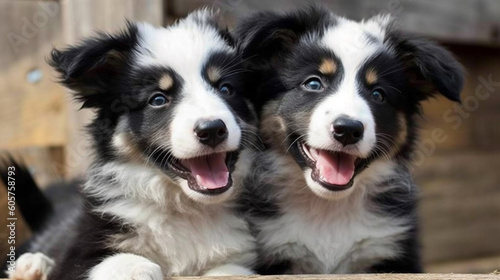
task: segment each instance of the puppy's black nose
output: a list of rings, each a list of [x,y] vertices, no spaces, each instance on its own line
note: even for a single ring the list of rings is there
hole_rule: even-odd
[[[363,124],[360,121],[354,120],[345,116],[338,117],[333,123],[333,127],[332,132],[335,139],[340,142],[345,146],[357,143],[363,138],[364,128]]]
[[[226,140],[228,136],[228,132],[225,123],[220,119],[215,119],[217,120],[199,121],[196,125],[194,131],[201,144],[207,145],[214,148],[219,144],[225,140]]]

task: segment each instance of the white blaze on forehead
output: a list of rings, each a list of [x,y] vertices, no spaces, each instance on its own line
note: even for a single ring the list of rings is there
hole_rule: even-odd
[[[375,32],[377,24],[370,21],[363,23],[357,22],[342,18],[338,18],[338,24],[326,30],[321,42],[327,49],[331,49],[340,60],[344,68],[345,74],[343,75],[352,74],[356,75],[357,71],[367,59],[374,55],[380,49],[380,45],[370,41],[367,35],[368,34],[382,41],[386,33],[379,27],[379,32]]]
[[[169,67],[179,74],[184,79],[200,77],[200,73],[208,58],[215,52],[227,52],[231,53],[235,51],[220,37],[217,29],[211,25],[201,23],[192,15],[187,18],[180,21],[176,24],[169,27],[154,27],[145,23],[138,24],[139,41],[139,45],[135,54],[137,67],[152,66],[164,66]]]

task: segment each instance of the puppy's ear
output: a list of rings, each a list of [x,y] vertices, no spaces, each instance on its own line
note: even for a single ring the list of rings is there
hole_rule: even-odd
[[[463,88],[464,80],[464,71],[462,66],[454,57],[450,52],[437,44],[424,39],[416,38],[410,38],[397,33],[393,33],[388,37],[393,41],[395,49],[398,55],[409,69],[410,78],[410,82],[420,93],[419,99],[423,100],[433,96],[438,92],[450,100],[460,102],[460,94]]]
[[[75,99],[82,102],[82,108],[97,107],[101,104],[104,104],[115,86],[120,83],[119,78],[124,71],[130,53],[133,49],[137,42],[137,26],[127,21],[127,29],[118,35],[100,34],[93,38],[85,40],[78,45],[62,50],[53,49],[49,59],[49,63],[60,75],[61,83],[74,91]]]
[[[193,21],[201,26],[211,26],[215,28],[218,32],[221,37],[230,47],[235,48],[235,41],[224,22],[224,21],[219,11],[211,8],[206,7],[201,9],[200,9],[191,13],[186,17],[185,21]]]
[[[330,11],[316,7],[310,7],[290,14],[281,14],[269,12],[258,13],[240,22],[235,31],[239,50],[242,55],[242,59],[255,69],[264,69],[277,62],[281,61],[281,58],[287,54],[303,34],[315,27],[321,30],[331,17]]]

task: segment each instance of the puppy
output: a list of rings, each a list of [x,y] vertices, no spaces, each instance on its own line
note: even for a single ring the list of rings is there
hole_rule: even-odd
[[[439,93],[450,100],[459,101],[463,80],[462,68],[449,52],[429,41],[404,36],[392,27],[389,16],[377,16],[365,21],[357,22],[337,16],[326,10],[318,8],[308,8],[288,14],[260,13],[242,21],[236,31],[240,43],[239,48],[248,68],[257,76],[255,101],[261,116],[260,133],[268,149],[252,164],[252,174],[247,178],[242,205],[257,235],[263,273],[305,273],[421,272],[416,208],[418,191],[410,176],[410,164],[417,136],[417,123],[421,102]]]
[[[67,49],[53,51],[50,63],[60,74],[62,83],[72,90],[75,98],[86,108],[93,108],[97,115],[89,127],[94,149],[94,159],[82,191],[84,198],[83,206],[59,225],[53,225],[38,238],[33,247],[45,255],[32,254],[19,258],[18,269],[11,277],[30,277],[24,273],[37,274],[26,264],[38,265],[41,278],[46,276],[50,262],[43,258],[48,256],[56,260],[48,279],[61,280],[89,279],[93,280],[110,279],[163,279],[167,276],[252,274],[252,267],[256,259],[255,241],[244,218],[236,213],[234,201],[241,189],[243,175],[248,169],[251,152],[243,147],[255,141],[256,117],[250,104],[245,98],[243,73],[233,40],[226,30],[220,28],[211,12],[203,10],[194,13],[169,28],[156,28],[144,23],[136,24],[129,23],[127,29],[118,35],[102,34]]]

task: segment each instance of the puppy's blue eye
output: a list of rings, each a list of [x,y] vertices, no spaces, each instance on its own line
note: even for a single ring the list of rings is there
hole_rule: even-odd
[[[323,85],[320,79],[316,77],[314,77],[307,80],[303,83],[303,87],[308,90],[313,91],[319,91],[323,89]]]
[[[159,107],[164,105],[170,102],[170,101],[164,94],[160,93],[158,94],[156,94],[150,99],[149,104],[154,107]]]
[[[378,102],[384,102],[385,100],[385,92],[381,89],[375,89],[371,94],[372,99]]]
[[[222,94],[230,96],[234,94],[234,89],[231,85],[227,84],[224,84],[220,86],[219,91]]]

